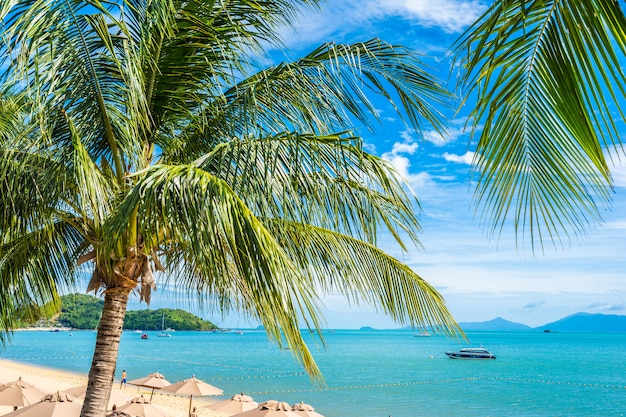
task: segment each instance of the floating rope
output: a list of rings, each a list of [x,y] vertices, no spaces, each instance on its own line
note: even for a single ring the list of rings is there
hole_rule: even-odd
[[[399,382],[376,384],[353,385],[347,386],[325,387],[303,389],[273,390],[252,392],[246,391],[247,395],[271,395],[289,393],[321,392],[328,391],[344,391],[359,390],[376,389],[394,387],[404,387],[416,385],[429,385],[473,381],[487,381],[514,382],[532,384],[541,384],[564,385],[588,388],[605,389],[622,390],[626,390],[626,386],[622,385],[617,385],[563,381],[557,381],[530,379],[521,378],[491,377],[480,376],[474,377],[440,379],[421,381]]]
[[[320,387],[297,389],[249,392],[245,392],[250,395],[263,395],[289,393],[360,390],[390,387],[403,387],[417,385],[443,384],[470,381],[485,381],[508,382],[527,384],[559,385],[593,389],[618,390],[626,390],[626,385],[599,383],[535,379],[529,378],[505,377],[477,376],[473,377],[440,379],[373,384],[353,385],[330,387]],[[187,364],[216,367],[228,369],[239,369],[247,372],[253,371],[267,374],[263,375],[249,375],[237,377],[216,377],[210,379],[217,381],[238,381],[262,379],[272,379],[305,376],[305,371],[288,371],[272,369],[247,367],[195,361],[174,361]],[[91,360],[92,355],[74,356],[52,355],[54,356],[5,357],[2,359],[30,362],[46,361],[63,359],[72,360],[82,359]],[[125,357],[140,358],[139,356],[123,356]],[[141,356],[142,361],[148,359]]]

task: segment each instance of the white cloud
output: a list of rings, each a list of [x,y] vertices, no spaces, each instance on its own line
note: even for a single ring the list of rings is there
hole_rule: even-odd
[[[418,147],[418,143],[416,142],[412,142],[414,143],[394,143],[391,153],[395,155],[396,154],[404,153],[406,154],[413,155],[416,151]]]
[[[450,143],[457,141],[461,137],[465,135],[465,129],[462,127],[456,127],[447,130],[445,136],[438,132],[433,130],[425,131],[423,135],[424,140],[432,143],[437,146],[443,146]]]
[[[626,220],[616,220],[614,221],[608,222],[602,227],[609,229],[626,230]]]
[[[476,152],[468,151],[465,154],[461,155],[453,154],[446,152],[442,155],[445,160],[449,162],[460,163],[470,165],[472,163],[475,153]]]
[[[616,161],[614,167],[612,167],[611,172],[614,182],[617,187],[626,187],[626,162],[622,161],[620,164],[620,161]]]
[[[423,27],[438,27],[449,33],[456,33],[460,32],[472,23],[479,17],[486,7],[483,2],[477,1],[439,0],[435,2],[431,0],[384,0],[370,3],[372,9],[378,8],[378,11],[386,15],[398,15],[408,19]]]
[[[432,177],[427,172],[423,172],[415,174],[410,173],[411,164],[409,159],[405,156],[391,152],[383,154],[382,158],[390,162],[396,171],[400,179],[405,181],[415,190],[421,189],[427,185],[432,184]],[[403,144],[395,144],[399,146]]]
[[[413,174],[410,171],[411,164],[410,159],[405,155],[414,155],[419,147],[418,143],[414,139],[412,135],[414,132],[413,128],[399,132],[404,142],[397,142],[393,144],[391,151],[382,154],[381,158],[390,162],[400,178],[410,184],[412,188],[416,190],[432,183],[432,178],[428,173],[424,172]]]
[[[415,132],[415,130],[410,128],[409,129],[401,131],[400,134],[401,138],[407,142],[411,142],[415,141],[415,139],[413,135]]]
[[[423,134],[423,138],[427,141],[432,143],[437,146],[441,146],[445,145],[448,141],[447,138],[437,131],[432,130],[430,131],[425,131]]]
[[[347,34],[357,32],[370,25],[379,24],[378,20],[388,18],[400,18],[412,25],[428,28],[438,28],[447,33],[460,33],[478,18],[486,8],[485,2],[477,0],[441,0],[434,2],[430,0],[347,0],[343,1],[330,1],[323,4],[320,11],[306,8],[294,28],[285,28],[283,36],[289,47],[298,47],[317,43],[331,39],[340,40]]]

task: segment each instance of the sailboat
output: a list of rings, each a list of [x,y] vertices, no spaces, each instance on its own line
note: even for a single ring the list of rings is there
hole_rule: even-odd
[[[171,335],[170,334],[165,332],[164,321],[164,314],[163,312],[162,319],[162,326],[161,333],[160,333],[156,336],[161,337],[171,337]]]

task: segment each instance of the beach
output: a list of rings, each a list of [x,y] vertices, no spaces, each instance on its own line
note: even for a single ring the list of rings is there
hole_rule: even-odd
[[[87,376],[71,372],[66,372],[56,369],[29,365],[22,363],[0,359],[0,384],[14,381],[20,378],[45,392],[63,390],[87,384]],[[155,390],[151,403],[171,417],[188,417],[189,400],[188,396],[181,396],[162,394]],[[119,389],[119,381],[116,380],[112,389],[133,398],[143,395],[149,399],[152,390],[129,385],[124,388]],[[229,414],[220,413],[204,408],[204,406],[214,402],[203,398],[193,398],[193,405],[197,407],[198,417],[224,417]],[[13,407],[0,406],[0,416],[12,411]]]

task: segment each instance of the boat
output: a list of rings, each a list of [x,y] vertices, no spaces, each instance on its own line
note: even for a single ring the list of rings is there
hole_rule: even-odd
[[[424,331],[417,334],[413,334],[413,337],[428,337],[432,336],[428,331]]]
[[[164,323],[164,314],[163,312],[162,319],[162,326],[161,333],[160,333],[156,336],[161,337],[171,337],[171,335],[170,334],[165,332]]]
[[[139,337],[142,339],[148,339],[148,334],[144,333]]]
[[[495,355],[486,349],[482,347],[478,348],[463,348],[458,351],[450,352],[452,351],[446,351],[445,353],[449,358],[454,359],[496,359]]]

